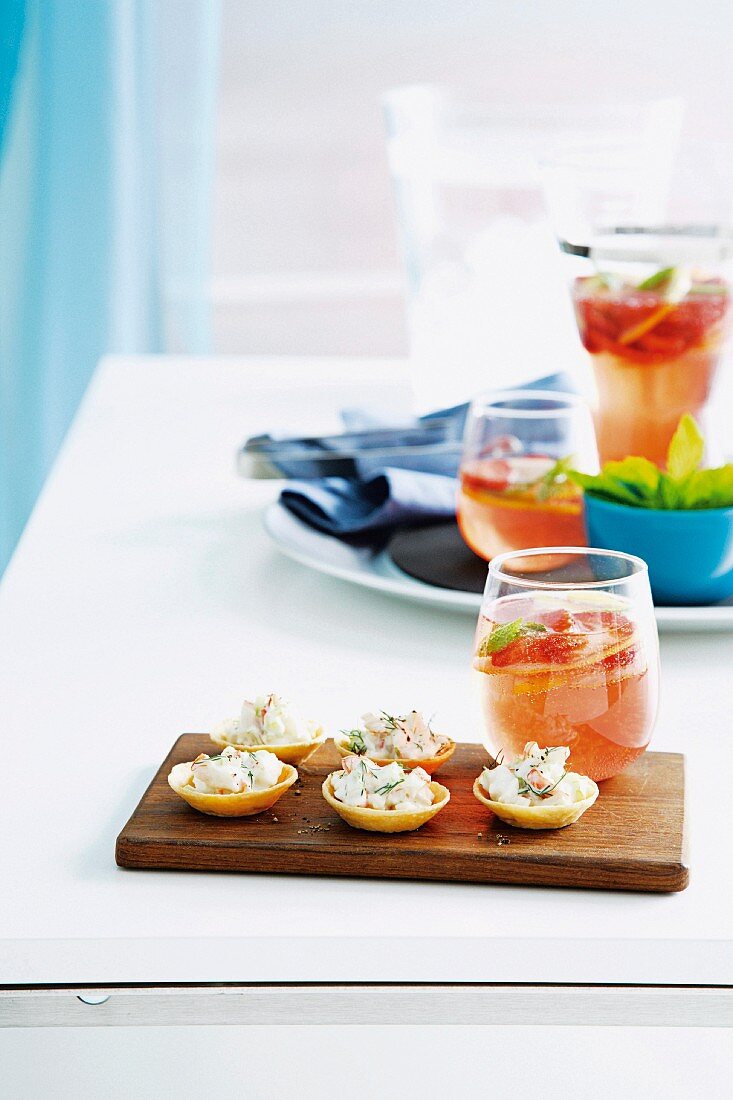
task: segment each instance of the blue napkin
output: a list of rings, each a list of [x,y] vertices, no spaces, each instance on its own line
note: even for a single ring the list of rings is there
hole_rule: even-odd
[[[457,447],[450,453],[439,455],[408,456],[387,467],[375,468],[375,459],[366,451],[357,459],[357,478],[330,477],[289,481],[281,492],[280,502],[301,521],[328,535],[349,540],[382,537],[396,527],[452,519],[455,515],[456,480],[461,450]],[[421,417],[416,423],[427,423],[438,418],[450,421],[451,437],[461,439],[469,407],[468,403]],[[524,384],[521,389],[546,389],[561,392],[577,392],[571,377],[561,372]],[[375,426],[373,417],[358,410],[348,410],[342,415],[349,431]]]
[[[327,534],[344,538],[380,531],[400,525],[410,525],[451,518],[455,513],[456,477],[390,467],[365,481],[360,481],[334,477],[289,483],[281,492],[280,501],[290,511],[305,523]]]

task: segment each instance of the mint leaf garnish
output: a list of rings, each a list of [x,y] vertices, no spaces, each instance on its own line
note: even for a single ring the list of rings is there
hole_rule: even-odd
[[[656,272],[638,284],[637,289],[642,290],[650,290],[655,289],[671,281],[671,280],[676,273],[676,269],[673,265],[662,269]]]
[[[491,633],[482,640],[478,650],[478,656],[487,656],[505,648],[521,636],[523,619],[519,618],[510,622],[494,627]]]
[[[568,479],[568,473],[572,466],[572,455],[559,458],[548,471],[538,480],[537,493],[538,500],[543,501],[551,497],[559,487],[565,484]]]
[[[528,634],[535,633],[546,633],[547,629],[544,625],[530,621],[526,621],[521,617],[510,622],[496,626],[489,635],[484,638],[478,648],[477,655],[483,657],[491,655],[504,649],[513,642]]]
[[[663,300],[668,303],[677,304],[685,298],[692,288],[693,282],[689,268],[677,266],[662,269],[638,285],[638,290],[660,289]]]
[[[655,506],[662,509],[671,510],[677,510],[684,506],[684,502],[683,487],[670,478],[666,476],[660,479],[658,495],[658,501]]]
[[[570,478],[587,492],[594,496],[598,496],[609,500],[640,507],[658,507],[659,482],[662,475],[658,467],[646,458],[631,456],[620,461],[612,461],[605,463],[601,472],[597,475],[589,475],[574,471],[569,472]]]
[[[546,500],[557,492],[562,490],[568,481],[568,477],[573,463],[573,455],[567,455],[556,460],[545,473],[529,481],[514,482],[504,491],[509,495],[522,495],[528,492],[534,492],[540,501]]]
[[[695,471],[680,488],[681,502],[678,507],[688,509],[723,508],[733,506],[733,463],[722,467]]]
[[[680,481],[691,475],[698,467],[702,460],[704,448],[704,439],[694,419],[688,414],[684,414],[681,419],[669,445],[667,461],[667,472],[674,481]]]
[[[687,413],[681,419],[669,446],[666,472],[647,459],[637,456],[630,456],[622,460],[605,463],[599,475],[591,475],[568,469],[568,477],[592,497],[635,507],[668,510],[686,510],[733,507],[733,464],[707,469],[699,469],[704,450],[704,439],[695,420]]]

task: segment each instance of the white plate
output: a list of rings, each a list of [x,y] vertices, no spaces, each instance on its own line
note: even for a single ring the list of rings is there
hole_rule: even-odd
[[[481,595],[431,586],[411,577],[398,568],[385,551],[376,552],[368,548],[358,548],[316,531],[301,522],[278,502],[274,502],[264,512],[264,526],[269,536],[284,554],[303,565],[361,586],[379,590],[403,599],[476,615],[481,605]],[[700,631],[704,632],[733,631],[733,604],[726,603],[707,606],[683,607],[656,607],[656,617],[660,631],[679,632]]]

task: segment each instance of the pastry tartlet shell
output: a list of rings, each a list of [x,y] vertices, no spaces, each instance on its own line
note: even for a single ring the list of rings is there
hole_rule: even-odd
[[[430,776],[449,760],[455,751],[456,743],[449,739],[447,744],[441,752],[433,757],[410,759],[398,757],[378,757],[369,753],[361,754],[379,766],[384,766],[397,761],[407,772],[421,766]],[[337,750],[342,758],[351,755],[360,755],[347,747],[349,741],[345,738],[333,739]]]
[[[312,742],[302,742],[286,744],[247,744],[230,740],[224,735],[210,733],[210,740],[221,748],[232,747],[241,751],[258,751],[263,750],[273,753],[283,763],[294,765],[302,763],[323,743],[322,735]]]
[[[188,785],[181,786],[173,783],[169,774],[168,781],[170,788],[192,807],[205,814],[222,817],[239,817],[252,816],[271,808],[298,778],[297,770],[289,764],[284,764],[278,782],[265,790],[223,794],[201,792]]]
[[[331,773],[323,782],[322,791],[324,799],[347,824],[356,829],[385,833],[393,833],[411,831],[418,829],[443,809],[450,799],[450,790],[433,780],[430,785],[434,800],[433,805],[417,811],[402,811],[398,809],[382,810],[372,808],[350,806],[337,799],[332,791],[332,778],[335,773]]]
[[[491,800],[480,783],[481,776],[477,776],[473,786],[473,793],[480,802],[487,807],[502,821],[515,827],[532,830],[556,829],[565,827],[574,823],[593,805],[599,794],[598,786],[593,782],[594,793],[586,799],[568,805],[526,806],[502,803]]]

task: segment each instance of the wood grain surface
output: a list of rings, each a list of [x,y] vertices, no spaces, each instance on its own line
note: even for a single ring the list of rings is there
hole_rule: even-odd
[[[452,760],[438,773],[438,779],[451,790],[451,802],[437,817],[414,833],[385,835],[354,830],[341,821],[323,799],[320,788],[324,777],[340,763],[333,743],[326,743],[299,769],[300,781],[269,811],[246,819],[217,819],[192,810],[169,788],[166,778],[172,766],[214,748],[205,735],[183,734],[177,741],[117,839],[116,861],[127,868],[284,873],[437,880],[666,892],[683,890],[688,884],[684,821],[684,757],[678,754],[646,752],[624,773],[602,784],[599,800],[576,824],[560,830],[536,832],[515,829],[500,822],[474,798],[471,787],[487,756],[480,745],[459,744]]]

